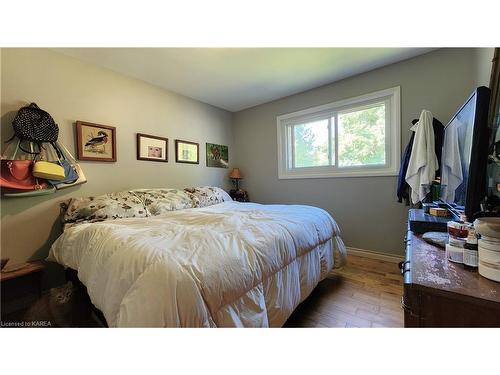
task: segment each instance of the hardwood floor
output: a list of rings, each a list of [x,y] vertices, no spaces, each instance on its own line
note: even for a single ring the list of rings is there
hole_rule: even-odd
[[[401,307],[401,300],[403,289],[403,283],[397,264],[385,261],[370,259],[357,256],[349,255],[346,266],[331,273],[326,279],[321,282],[311,294],[295,311],[286,323],[284,327],[403,327],[403,311]]]
[[[319,284],[311,294],[295,311],[283,327],[403,327],[403,311],[400,306],[403,286],[402,279],[396,263],[387,262],[349,255],[346,266],[339,270],[335,270],[324,280]],[[75,324],[76,327],[98,327],[102,326],[94,316],[95,321]],[[22,320],[21,314],[18,320]]]

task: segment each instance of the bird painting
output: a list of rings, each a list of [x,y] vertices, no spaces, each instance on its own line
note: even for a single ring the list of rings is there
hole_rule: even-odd
[[[79,160],[98,161],[103,161],[116,162],[116,128],[111,126],[97,124],[80,121],[76,121],[77,151]]]
[[[85,143],[85,147],[87,151],[91,152],[104,153],[106,152],[105,147],[106,143],[108,143],[109,139],[109,138],[108,134],[104,131],[103,130],[99,130],[97,134],[97,136],[93,136],[93,134],[90,135],[89,140]]]

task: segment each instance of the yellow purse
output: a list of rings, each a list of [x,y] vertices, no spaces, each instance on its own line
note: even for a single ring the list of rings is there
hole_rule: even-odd
[[[35,177],[44,179],[49,180],[55,180],[57,181],[65,179],[65,172],[64,167],[60,165],[60,163],[45,161],[45,157],[46,151],[44,147],[38,146],[40,147],[40,151],[37,156],[41,159],[37,161],[36,160],[33,166],[32,175]],[[32,154],[34,149],[31,149]],[[32,147],[32,144],[29,145]]]
[[[38,161],[34,164],[32,173],[34,177],[52,180],[63,180],[65,177],[65,173],[64,168],[60,165],[52,162],[42,161]]]

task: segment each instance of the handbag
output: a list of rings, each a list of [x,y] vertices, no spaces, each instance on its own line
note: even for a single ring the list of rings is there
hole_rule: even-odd
[[[48,179],[48,181],[51,185],[64,184],[62,183],[68,184],[72,183],[78,180],[79,176],[77,172],[73,166],[66,160],[62,160],[61,162],[60,160],[60,165],[63,169],[64,173],[64,178],[60,180],[52,179]]]
[[[56,189],[59,190],[78,185],[82,184],[87,182],[87,180],[82,169],[81,168],[79,164],[76,164],[72,166],[74,167],[77,174],[78,174],[78,178],[75,182],[71,183],[63,183],[55,185]]]
[[[59,181],[60,180],[64,180],[65,176],[65,169],[60,165],[56,163],[47,161],[40,160],[35,162],[33,166],[33,170],[32,172],[34,177]]]
[[[72,166],[66,159],[56,142],[43,145],[43,144],[40,145],[40,149],[38,153],[32,153],[36,154],[35,159],[39,157],[41,161],[36,161],[33,169],[35,177],[41,177],[46,178],[48,183],[52,185],[63,183],[72,183],[78,179],[78,174]],[[52,145],[52,148],[48,147]],[[53,150],[54,152],[49,152]]]
[[[54,179],[48,179],[48,182],[53,185],[61,184],[64,183],[69,184],[73,183],[77,181],[79,177],[75,167],[69,162],[60,147],[56,142],[53,146],[56,152],[57,163],[64,169],[64,178],[60,180]]]
[[[59,190],[63,189],[82,184],[88,182],[82,169],[70,152],[66,148],[62,143],[56,142],[56,145],[65,160],[62,162],[66,161],[72,168],[77,176],[77,179],[73,182],[60,182],[54,185],[58,191]]]
[[[56,152],[57,157],[56,158],[57,162],[46,161],[46,148],[40,143],[40,151],[36,154],[35,159],[39,156],[40,160],[36,161],[33,167],[33,174],[35,177],[42,178],[49,180],[60,181],[65,179],[65,171],[60,161],[61,159],[59,150],[52,144]]]
[[[25,140],[39,144],[45,142],[56,142],[58,138],[59,128],[49,113],[39,108],[34,102],[21,108],[16,115],[12,123],[15,134],[21,141]]]
[[[0,188],[3,193],[15,191],[21,191],[40,190],[48,187],[47,181],[33,177],[32,171],[34,162],[33,160],[15,160],[15,157],[19,148],[20,140],[18,140],[15,151],[11,159],[5,158],[10,146],[7,148],[2,156],[0,172]]]

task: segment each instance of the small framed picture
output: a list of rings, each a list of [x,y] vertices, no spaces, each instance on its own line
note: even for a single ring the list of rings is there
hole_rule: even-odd
[[[208,143],[206,143],[206,165],[209,167],[228,168],[229,163],[228,162],[228,146]]]
[[[140,160],[153,161],[168,162],[168,138],[167,138],[139,133],[137,135],[137,159]]]
[[[76,121],[77,150],[77,155],[79,160],[90,161],[99,161],[116,162],[117,158],[116,149],[116,128],[111,126],[97,124],[80,121]]]
[[[199,145],[198,143],[181,140],[175,140],[175,147],[176,163],[180,163],[199,164]]]

